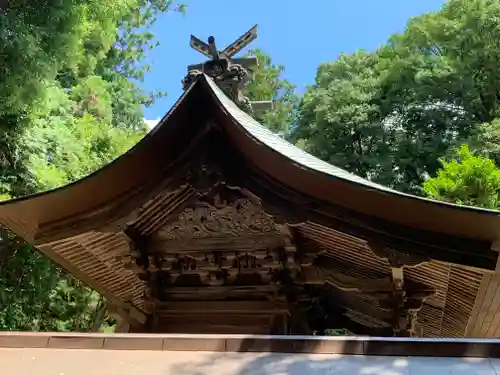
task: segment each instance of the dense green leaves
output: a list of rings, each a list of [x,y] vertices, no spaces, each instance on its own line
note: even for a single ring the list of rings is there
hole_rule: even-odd
[[[144,135],[147,129],[143,119],[143,107],[153,102],[157,94],[151,95],[142,91],[137,83],[150,68],[142,62],[146,52],[155,46],[154,37],[148,30],[160,12],[172,10],[172,3],[168,0],[113,0],[72,1],[60,0],[45,2],[36,1],[18,3],[12,2],[0,12],[0,198],[4,200],[58,187],[88,175],[127,151]],[[63,272],[49,260],[2,229],[0,235],[0,329],[15,330],[97,330],[106,322],[105,303],[103,298],[78,281]],[[181,6],[173,10],[184,11]]]
[[[297,126],[294,130],[293,137],[295,141],[301,140],[306,150],[333,164],[346,169],[358,175],[375,179],[387,167],[390,142],[390,130],[379,116],[379,108],[374,101],[380,76],[377,70],[378,58],[376,54],[361,51],[351,55],[343,55],[335,62],[322,64],[318,70],[315,85],[311,86],[305,94],[300,109]]]
[[[462,204],[492,209],[500,209],[500,171],[492,160],[481,156],[474,155],[469,149],[467,145],[463,145],[458,150],[455,157],[450,161],[441,160],[442,165],[442,169],[438,171],[437,176],[427,180],[424,184],[424,192],[431,198],[446,201],[452,203]]]
[[[51,262],[33,249],[28,245],[21,243],[2,231],[2,258],[0,258],[0,300],[0,330],[70,331],[89,331],[102,304],[102,298],[79,281],[64,273]]]
[[[294,138],[315,154],[352,172],[406,192],[422,194],[421,185],[430,176],[434,176],[440,167],[439,158],[446,155],[451,149],[487,130],[482,124],[492,122],[498,115],[500,78],[497,67],[500,56],[500,2],[493,0],[450,0],[439,12],[426,14],[410,20],[404,33],[392,36],[388,42],[373,53],[360,52],[340,57],[336,62],[320,65],[315,83],[305,94]],[[483,140],[491,136],[481,134]]]
[[[257,57],[258,61],[258,65],[254,71],[252,80],[246,88],[246,94],[251,101],[273,101],[273,109],[261,114],[258,118],[265,126],[277,133],[284,135],[288,135],[290,127],[296,123],[296,118],[299,101],[298,97],[295,93],[295,87],[291,82],[281,77],[284,70],[284,66],[274,64],[270,56],[259,49],[249,51],[248,55]]]

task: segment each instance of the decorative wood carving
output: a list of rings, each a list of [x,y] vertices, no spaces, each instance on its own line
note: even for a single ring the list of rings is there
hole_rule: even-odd
[[[206,311],[205,303],[201,309],[199,301],[213,301],[214,312],[223,313],[227,310],[219,303],[228,296],[250,298],[272,302],[267,313],[275,317],[278,297],[298,308],[305,285],[329,283],[346,292],[366,294],[381,302],[380,307],[387,307],[385,320],[389,320],[391,310],[399,320],[394,322],[395,331],[401,332],[413,323],[412,318],[414,309],[421,301],[408,297],[403,280],[398,284],[393,284],[391,278],[361,279],[330,270],[320,270],[313,265],[318,254],[301,252],[296,248],[293,234],[287,225],[277,225],[273,217],[265,211],[259,199],[243,189],[227,185],[222,179],[222,173],[202,162],[197,165],[192,165],[186,174],[186,182],[194,192],[195,199],[186,200],[182,206],[182,211],[178,211],[154,233],[148,236],[145,247],[138,246],[123,258],[125,264],[149,283],[144,297],[148,310],[170,315],[182,314],[186,305],[178,305],[177,301],[192,301],[193,310]],[[415,266],[426,260],[390,248],[373,246],[372,250],[378,255],[388,260],[392,267]],[[173,291],[181,288],[193,290],[185,300]],[[201,289],[218,289],[217,297],[203,298],[205,292]],[[243,284],[251,288],[252,293],[238,293],[233,289]],[[395,289],[403,296],[403,303],[395,303]],[[165,301],[176,301],[166,309]],[[246,309],[256,301],[247,301]],[[281,312],[289,311],[288,307]]]
[[[201,238],[247,236],[267,234],[278,234],[273,219],[262,210],[260,206],[248,199],[240,198],[232,202],[224,201],[218,193],[214,199],[213,205],[207,202],[198,202],[195,207],[185,209],[179,216],[177,221],[162,228],[159,232],[159,236],[164,239],[173,240],[181,240]]]
[[[189,204],[178,216],[176,221],[168,223],[156,233],[148,238],[147,259],[142,259],[145,254],[126,256],[124,260],[128,267],[141,274],[147,280],[147,273],[161,273],[169,279],[168,284],[173,285],[183,276],[190,275],[199,277],[201,284],[216,286],[234,282],[242,274],[258,274],[261,278],[259,282],[268,283],[276,279],[277,270],[286,267],[292,268],[295,264],[296,256],[296,249],[290,245],[292,241],[288,234],[280,232],[271,216],[264,212],[259,200],[244,190],[226,185],[220,182],[218,173],[214,173],[206,167],[202,167],[188,173],[188,182],[197,186],[198,200]],[[142,261],[143,270],[133,265],[134,259]]]
[[[395,291],[392,296],[380,302],[380,306],[393,309],[393,328],[395,336],[412,337],[420,335],[418,326],[417,315],[418,311],[420,311],[426,299],[435,294],[435,290],[431,288],[423,288],[415,290],[407,290],[403,289]]]
[[[323,284],[328,283],[343,291],[370,294],[393,292],[393,286],[392,281],[389,277],[379,278],[361,278],[353,277],[334,269],[327,269],[313,266],[311,267],[303,267],[301,271],[299,279],[305,283],[310,284]]]
[[[227,253],[217,252],[213,253],[191,254],[181,254],[168,258],[160,258],[159,262],[154,266],[150,266],[149,271],[152,272],[164,271],[171,279],[171,283],[175,283],[180,276],[187,275],[198,275],[202,284],[213,285],[221,285],[234,282],[239,275],[248,274],[259,274],[262,279],[261,281],[268,283],[275,275],[275,271],[284,265],[277,252],[263,251],[258,251],[253,253],[242,252],[238,253],[233,252]]]
[[[149,256],[149,262],[148,272],[154,272],[165,271],[171,275],[194,274],[199,274],[205,272],[214,272],[235,270],[241,273],[268,272],[283,267],[285,260],[282,250],[276,249],[274,250],[256,250],[252,252],[217,251],[211,252],[185,252],[173,254],[160,254],[156,256]],[[124,258],[128,263],[129,267],[135,268],[138,272],[146,272],[141,267],[133,266],[134,261],[134,256],[128,256]]]
[[[378,319],[378,324],[385,324],[393,329],[395,336],[418,336],[417,312],[421,309],[425,299],[435,294],[435,290],[425,285],[413,282],[404,282],[402,268],[394,268],[394,277],[372,278],[364,279],[350,276],[338,271],[313,267],[303,267],[298,280],[305,283],[318,284],[331,284],[337,289],[349,294],[355,293],[364,298],[368,299],[373,301],[369,303],[361,300],[344,301],[337,300],[336,302],[347,309],[346,316],[358,322],[369,326],[373,323],[370,319]]]

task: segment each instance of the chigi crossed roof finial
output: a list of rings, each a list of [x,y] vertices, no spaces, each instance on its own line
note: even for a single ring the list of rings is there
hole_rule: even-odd
[[[223,50],[218,52],[216,45],[214,36],[209,36],[207,44],[191,34],[190,47],[194,49],[210,59],[203,63],[188,66],[188,73],[182,82],[185,91],[194,82],[199,75],[205,74],[212,78],[221,89],[239,106],[252,112],[256,111],[262,111],[272,107],[272,101],[256,102],[250,102],[243,92],[244,88],[251,78],[250,74],[254,68],[258,65],[257,57],[233,58],[235,55],[257,38],[257,32],[258,26],[255,25]]]

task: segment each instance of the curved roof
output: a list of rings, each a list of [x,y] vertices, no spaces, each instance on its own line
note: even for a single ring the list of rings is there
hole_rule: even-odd
[[[202,76],[186,91],[171,110],[149,134],[128,152],[110,164],[91,175],[70,185],[40,194],[0,203],[0,221],[28,240],[33,240],[36,230],[46,224],[97,210],[110,201],[116,201],[132,190],[138,189],[155,175],[163,172],[167,166],[177,158],[179,147],[175,147],[175,133],[181,127],[188,127],[192,108],[202,102],[210,102],[224,119],[223,126],[231,141],[253,165],[282,184],[306,195],[357,212],[413,228],[474,239],[486,240],[492,243],[500,238],[500,219],[498,211],[461,206],[431,200],[402,193],[374,183],[320,160],[289,143],[264,127],[236,106],[215,84],[210,78]]]
[[[228,130],[237,142],[241,136],[237,131],[252,139],[254,144],[241,149],[258,165],[286,184],[307,192],[314,196],[378,217],[427,230],[443,232],[466,237],[487,239],[494,242],[500,234],[500,222],[499,211],[452,204],[420,197],[400,192],[360,177],[323,161],[288,142],[263,126],[239,108],[209,79],[205,80],[218,101],[232,119],[235,126]],[[292,178],[287,170],[292,168],[304,170],[301,179]],[[262,155],[262,152],[275,151],[276,163],[271,166],[270,160]],[[337,191],[341,187],[345,195]]]

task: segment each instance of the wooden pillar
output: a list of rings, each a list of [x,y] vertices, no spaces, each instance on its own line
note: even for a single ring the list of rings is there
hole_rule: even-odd
[[[119,307],[110,303],[108,306],[108,314],[116,319],[115,333],[119,333],[140,332],[144,331],[144,326],[147,320],[147,316],[140,314],[135,314],[136,310],[132,310],[131,306],[127,304],[123,307]]]
[[[130,322],[118,315],[114,317],[116,320],[115,333],[129,333],[130,331]]]
[[[291,335],[311,335],[312,331],[308,323],[307,319],[296,304],[290,302],[289,307],[290,314],[289,319],[289,330]]]
[[[270,326],[270,330],[269,334],[274,335],[287,335],[288,333],[288,319],[287,315],[283,314],[277,314],[272,317],[272,318]]]

